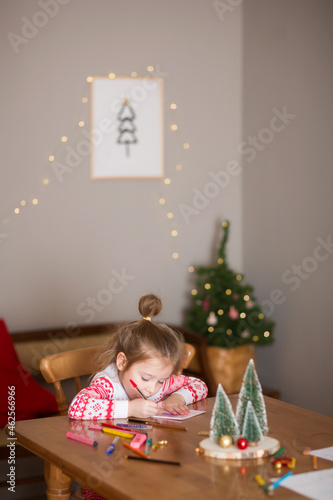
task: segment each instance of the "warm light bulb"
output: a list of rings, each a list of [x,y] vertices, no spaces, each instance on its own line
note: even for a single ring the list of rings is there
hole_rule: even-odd
[[[232,330],[231,329],[227,329],[226,332],[229,336],[232,335]]]
[[[19,214],[20,213],[20,209],[19,208],[15,208],[14,211],[15,214]]]
[[[194,268],[193,266],[189,266],[188,268],[188,272],[193,273],[195,269]]]
[[[87,103],[88,102],[88,98],[87,97],[83,97],[82,99],[82,103]]]
[[[25,200],[21,200],[20,204],[22,205],[20,206],[26,206],[26,201]]]
[[[37,200],[36,198],[32,200],[32,204],[35,205],[39,204],[38,203],[38,198]]]
[[[236,280],[241,281],[242,279],[242,275],[238,274],[237,276],[236,274]]]
[[[178,126],[176,124],[172,124],[170,128],[172,128],[170,129],[174,131],[178,130]]]
[[[150,66],[147,67],[147,70],[150,72],[154,71],[154,67],[150,65]]]
[[[164,198],[160,198],[159,201],[160,204],[163,205],[165,204],[165,199]]]
[[[179,254],[176,252],[175,251],[172,255],[173,260],[174,259],[178,259],[179,258]]]
[[[246,313],[245,312],[241,312],[243,313],[240,313],[240,318],[243,319],[246,317]]]
[[[137,75],[137,72],[133,71],[132,73],[131,71],[131,76],[134,77],[138,76]]]
[[[256,334],[253,338],[253,341],[256,342],[260,339],[259,338]]]
[[[191,294],[193,295],[197,295],[197,293],[198,293],[196,289],[192,289]]]
[[[219,309],[217,313],[219,314],[217,315],[223,315],[224,311],[221,309]]]
[[[225,293],[228,295],[231,295],[232,291],[229,289],[227,289]]]
[[[209,326],[211,327],[208,327],[208,330],[211,334],[214,330],[214,327],[213,326]]]
[[[187,150],[187,149],[191,148],[190,147],[189,143],[184,143],[183,146],[183,148]]]
[[[250,298],[249,295],[246,295],[243,297],[244,301],[249,301]]]
[[[228,222],[227,221],[223,221],[222,223],[222,227],[224,228],[228,227]]]
[[[61,141],[65,143],[65,141],[66,143],[68,139],[67,136],[62,136],[61,139]]]
[[[170,178],[165,178],[164,181],[165,184],[168,185],[172,182],[171,181]]]
[[[265,331],[264,333],[264,337],[266,337],[266,338],[270,336],[270,332],[269,331]]]
[[[172,219],[174,215],[173,214],[172,212],[168,212],[167,214],[167,218]]]
[[[171,233],[172,236],[175,237],[178,235],[178,231],[176,230],[172,230]]]
[[[88,78],[86,79],[88,83],[92,82],[93,81],[93,77],[92,76],[88,76],[90,77],[86,77]]]
[[[176,169],[177,171],[181,171],[182,170],[182,166],[183,165],[180,164],[176,165]]]
[[[44,180],[43,178],[43,183],[44,185],[48,185],[49,183],[49,179],[45,178]]]
[[[177,105],[175,103],[171,103],[173,104],[170,104],[170,108],[173,110],[177,109]]]
[[[209,289],[211,288],[211,285],[208,283],[207,282],[204,286],[204,288],[208,290]]]
[[[263,313],[259,313],[258,315],[258,319],[263,319],[264,318],[264,314]]]
[[[219,258],[217,261],[218,264],[222,264],[223,262],[223,258]]]
[[[81,127],[83,127],[85,124],[85,122],[83,121],[81,121],[77,124]]]
[[[110,79],[114,79],[116,75],[113,73],[111,73],[108,75]]]
[[[48,159],[49,159],[50,162],[53,162],[55,158],[53,155],[50,155]]]

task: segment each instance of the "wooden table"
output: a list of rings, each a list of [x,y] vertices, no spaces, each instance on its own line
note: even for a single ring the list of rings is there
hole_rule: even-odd
[[[17,442],[45,460],[45,475],[48,486],[47,491],[48,500],[69,499],[69,490],[72,479],[84,484],[110,500],[201,500],[205,498],[212,500],[251,500],[264,499],[266,495],[256,482],[254,476],[260,473],[267,481],[271,478],[279,475],[272,467],[270,458],[240,461],[214,459],[205,457],[196,453],[199,442],[206,437],[199,436],[198,431],[208,431],[214,399],[211,398],[192,405],[192,409],[207,409],[206,413],[180,423],[188,428],[186,432],[155,428],[149,433],[154,442],[162,439],[168,441],[167,447],[149,452],[152,458],[181,461],[181,466],[165,465],[125,459],[125,455],[133,454],[118,442],[114,453],[110,456],[106,454],[106,449],[112,438],[98,431],[88,431],[89,421],[74,421],[64,417],[57,417],[16,422]],[[269,435],[278,439],[285,450],[285,455],[296,458],[295,474],[313,470],[311,457],[302,455],[305,447],[317,449],[333,445],[333,419],[265,396],[270,431]],[[65,438],[67,430],[98,440],[98,444],[96,448]],[[275,497],[283,499],[295,499],[303,497],[281,486],[275,491]],[[318,470],[332,468],[333,463],[322,459],[318,459]],[[237,401],[237,396],[230,397],[234,409]],[[283,469],[282,475],[290,470]]]

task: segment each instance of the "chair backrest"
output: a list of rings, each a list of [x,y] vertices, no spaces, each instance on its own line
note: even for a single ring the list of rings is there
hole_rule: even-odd
[[[68,379],[75,379],[76,391],[78,392],[82,389],[82,385],[80,377],[87,375],[91,375],[94,371],[94,362],[98,354],[101,350],[102,346],[93,346],[54,354],[43,358],[40,362],[40,370],[47,383],[53,383],[55,390],[55,396],[58,406],[59,411],[61,415],[67,415],[69,405],[64,391],[61,382]],[[195,348],[190,344],[185,343],[184,347],[186,354],[182,369],[188,368],[187,367],[195,355]]]

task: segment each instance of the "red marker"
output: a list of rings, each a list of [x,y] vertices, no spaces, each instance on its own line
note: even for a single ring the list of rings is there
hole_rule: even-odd
[[[98,445],[97,441],[91,439],[75,434],[71,432],[67,432],[66,435],[66,437],[72,439],[89,445],[94,446],[94,447]]]
[[[144,399],[147,399],[138,387],[136,383],[131,379],[130,378],[130,382],[133,386],[139,393]]]

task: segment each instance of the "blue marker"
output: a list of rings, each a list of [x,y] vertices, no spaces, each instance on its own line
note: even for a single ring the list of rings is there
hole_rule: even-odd
[[[116,436],[113,440],[110,446],[107,448],[106,453],[108,454],[112,454],[113,450],[114,452],[115,446],[116,444],[119,439],[119,436]]]
[[[289,472],[282,477],[280,478],[269,486],[270,491],[271,490],[273,490],[278,486],[279,486],[282,481],[293,474],[292,470],[291,472]]]
[[[143,430],[152,430],[153,427],[150,425],[139,424],[135,424],[119,423],[121,424],[116,424],[116,426],[118,425],[124,428],[140,429]]]

